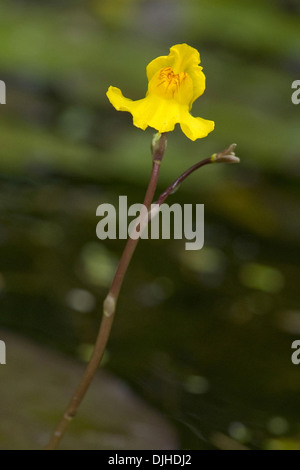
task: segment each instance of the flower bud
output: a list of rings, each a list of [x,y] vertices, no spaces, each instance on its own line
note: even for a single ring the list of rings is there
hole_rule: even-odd
[[[230,146],[223,151],[212,155],[211,158],[211,162],[214,163],[224,163],[222,162],[229,163],[239,163],[240,159],[235,155],[234,151],[236,147],[236,144],[231,144]]]

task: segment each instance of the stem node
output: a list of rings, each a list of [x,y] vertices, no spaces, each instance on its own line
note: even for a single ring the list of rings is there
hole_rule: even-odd
[[[106,317],[109,317],[114,314],[116,306],[116,300],[114,296],[110,294],[108,294],[103,303],[103,312]]]

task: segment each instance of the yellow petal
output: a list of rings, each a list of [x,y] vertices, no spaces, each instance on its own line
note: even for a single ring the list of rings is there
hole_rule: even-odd
[[[169,56],[160,56],[148,63],[146,70],[148,82],[150,82],[150,81],[155,74],[160,70],[171,65],[169,58]]]
[[[120,89],[110,86],[107,92],[107,96],[112,105],[119,111],[127,111],[131,113],[133,117],[133,124],[138,127],[144,130],[149,126],[157,130],[161,133],[173,130],[176,123],[179,122],[181,113],[178,103],[174,100],[166,100],[158,96],[150,94],[146,96],[146,98],[140,100],[134,101],[124,97]]]
[[[134,101],[123,96],[121,90],[115,87],[110,86],[106,94],[109,100],[114,107],[119,111],[125,111],[129,112],[134,116],[138,114],[140,118],[139,120],[139,124],[133,123],[138,127],[144,130],[149,126],[146,119],[140,111],[143,109],[143,103],[145,99]]]
[[[195,65],[197,66],[200,62],[200,57],[199,52],[195,49],[191,47],[186,44],[178,44],[170,48],[170,52],[168,56],[161,56],[153,60],[148,64],[147,69],[147,77],[149,82],[154,74],[163,68],[168,67],[172,67],[175,74],[186,71],[191,66]]]
[[[206,78],[203,72],[202,71],[202,67],[198,67],[196,68],[190,68],[188,73],[192,80],[193,84],[193,98],[190,104],[190,109],[192,105],[192,104],[198,97],[202,95],[205,90]]]
[[[190,113],[185,111],[181,116],[180,125],[183,132],[189,139],[194,140],[205,137],[214,129],[215,125],[213,121],[203,119],[199,117],[193,117]]]
[[[147,67],[147,77],[149,82],[157,72],[164,68],[169,67],[173,69],[174,74],[185,72],[187,72],[193,81],[193,97],[190,104],[190,107],[195,100],[201,95],[202,95],[205,89],[205,76],[199,63],[200,63],[200,54],[196,49],[186,44],[179,44],[170,48],[170,52],[168,56],[160,56],[149,63]]]
[[[164,132],[168,132],[174,130],[175,124],[179,122],[181,113],[181,108],[177,101],[172,99],[165,99],[159,96],[150,94],[145,98],[143,105],[143,109],[139,110],[147,120],[148,125],[159,131],[160,133]],[[136,113],[135,118],[139,123],[139,117]]]
[[[185,44],[179,44],[170,48],[170,52],[169,56],[171,61],[172,61],[173,65],[171,65],[175,74],[182,72],[189,72],[190,68],[198,67],[200,62],[200,56],[198,51],[194,48]]]
[[[205,76],[202,71],[202,67],[198,65],[200,64],[200,56],[199,52],[195,49],[185,44],[174,45],[170,50],[174,57],[174,63],[173,67],[174,73],[178,73],[178,70],[186,72],[192,80],[194,89],[193,94],[193,98],[190,104],[190,107],[195,100],[201,95],[202,95],[205,89]]]
[[[134,103],[133,101],[129,99],[124,97],[120,89],[112,86],[110,86],[106,94],[111,104],[119,111],[127,111],[131,112],[130,110]]]

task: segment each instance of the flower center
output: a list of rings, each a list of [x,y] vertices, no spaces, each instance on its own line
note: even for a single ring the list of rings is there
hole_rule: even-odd
[[[158,71],[149,82],[148,93],[157,95],[166,99],[174,99],[180,103],[185,104],[189,104],[192,99],[193,93],[193,85],[192,81],[190,77],[187,72],[181,72],[176,75],[171,67],[167,67]]]
[[[176,74],[175,75],[171,67],[166,67],[168,68],[161,69],[158,79],[160,80],[157,86],[160,90],[159,91],[167,98],[174,98],[175,94],[178,93],[180,87],[182,83],[186,78],[187,74],[183,72]]]

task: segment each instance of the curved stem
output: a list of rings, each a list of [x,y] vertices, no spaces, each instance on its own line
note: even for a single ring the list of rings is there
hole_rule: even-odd
[[[206,165],[207,164],[213,163],[213,161],[211,157],[209,157],[195,164],[178,177],[159,197],[157,201],[153,204],[156,204],[161,205],[167,198],[170,194],[174,192],[187,177],[192,173],[201,167]]]
[[[45,447],[45,450],[55,450],[64,435],[68,425],[75,415],[94,377],[105,350],[109,338],[119,294],[126,273],[130,262],[139,240],[139,238],[135,239],[129,238],[127,242],[108,293],[103,304],[103,313],[98,334],[93,352],[82,378],[77,387],[62,417],[48,443]],[[160,165],[166,145],[166,132],[160,136],[158,144],[153,153],[153,163],[151,175],[143,204],[149,210],[153,199],[157,184],[160,169]]]
[[[169,195],[173,193],[188,176],[198,169],[208,164],[215,163],[239,163],[239,158],[235,155],[234,151],[236,147],[236,144],[232,144],[224,150],[220,152],[214,154],[210,157],[202,160],[198,162],[189,168],[183,173],[162,193],[154,204],[159,206],[166,200]]]

